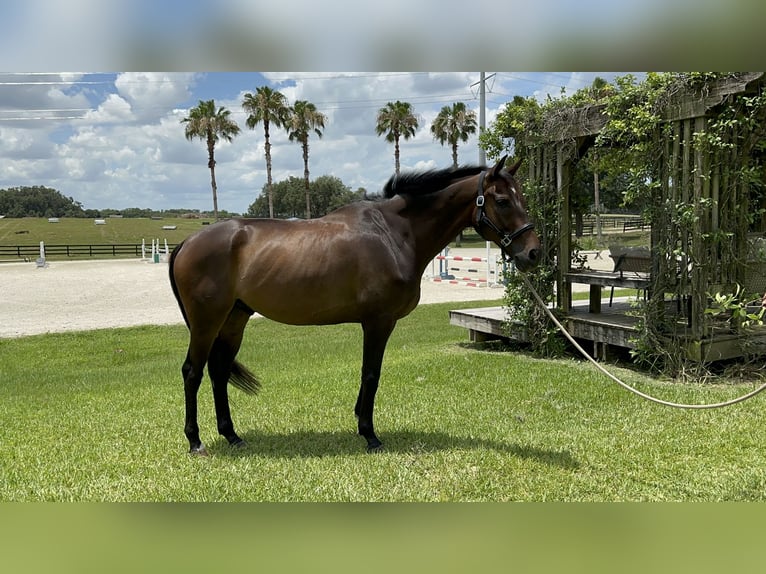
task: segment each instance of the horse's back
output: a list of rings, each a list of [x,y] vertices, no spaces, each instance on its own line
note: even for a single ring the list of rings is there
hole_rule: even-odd
[[[409,312],[419,297],[419,277],[414,278],[408,257],[402,255],[401,240],[375,202],[360,202],[340,208],[324,217],[310,220],[234,219],[215,224],[189,237],[176,258],[180,273],[198,301],[227,300],[229,305],[238,300],[257,312],[280,322],[295,324],[321,324],[362,321],[368,316],[389,308],[399,315]]]

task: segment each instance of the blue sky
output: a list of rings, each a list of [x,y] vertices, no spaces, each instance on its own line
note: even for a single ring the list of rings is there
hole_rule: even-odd
[[[128,73],[48,74],[0,73],[0,152],[5,160],[0,165],[0,188],[37,185],[49,186],[93,209],[138,207],[158,209],[183,208],[210,210],[213,204],[204,142],[185,140],[181,120],[199,100],[215,99],[217,105],[227,107],[243,132],[230,144],[222,141],[216,149],[219,208],[243,214],[262,190],[266,180],[263,128],[247,129],[241,104],[244,94],[266,84],[283,92],[291,104],[297,99],[311,100],[328,118],[322,139],[310,139],[310,167],[312,179],[321,175],[334,175],[354,190],[361,187],[376,193],[394,171],[393,146],[374,134],[376,110],[397,99],[412,103],[421,123],[414,138],[401,142],[402,169],[418,169],[449,166],[451,151],[432,139],[429,126],[441,107],[461,100],[478,113],[478,72],[293,73],[289,72]],[[502,106],[515,95],[543,97],[558,95],[563,87],[569,93],[590,84],[597,74],[610,80],[623,73],[603,72],[488,72],[486,118],[489,126]],[[303,174],[301,146],[288,141],[283,130],[272,133],[273,176],[276,181]],[[459,147],[460,163],[475,163],[479,158],[476,138]]]
[[[18,73],[0,73],[0,186],[50,185],[89,208],[151,207],[209,209],[212,203],[204,145],[184,140],[180,119],[202,98],[230,108],[235,119],[243,128],[242,95],[265,83],[284,92],[290,102],[306,98],[329,116],[323,139],[311,142],[311,174],[338,176],[348,187],[378,191],[393,171],[393,147],[374,134],[375,114],[387,101],[411,101],[422,120],[416,138],[402,143],[403,168],[439,167],[450,163],[449,151],[432,140],[428,129],[440,107],[460,100],[476,110],[478,72],[408,73],[234,72],[253,69],[396,70],[514,69],[535,70],[578,69],[756,69],[763,50],[763,4],[745,0],[627,0],[620,2],[606,0],[514,2],[436,0],[370,2],[287,0],[254,3],[248,0],[131,0],[31,0],[4,4],[0,23],[0,69]],[[217,152],[220,207],[243,213],[261,191],[266,178],[262,131],[244,129],[232,144],[221,144]],[[544,97],[587,86],[597,74],[611,80],[617,73],[591,72],[504,72],[488,81],[487,120],[490,124],[501,106],[515,95]],[[277,180],[302,173],[300,149],[280,132],[274,134],[274,176]],[[143,73],[25,75],[54,70],[151,70]],[[460,148],[460,162],[479,160],[475,139]],[[214,73],[194,73],[189,70],[219,70]]]
[[[254,2],[250,0],[67,0],[29,0],[3,3],[0,24],[0,70],[175,70],[330,69],[334,70],[459,69],[520,69],[531,70],[578,69],[726,69],[757,68],[764,42],[761,31],[765,4],[748,0],[601,0],[513,2],[440,0],[388,0],[384,2],[352,2],[348,0]]]

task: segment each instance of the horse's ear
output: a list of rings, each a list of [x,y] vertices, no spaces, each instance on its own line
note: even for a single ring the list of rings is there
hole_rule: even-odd
[[[492,170],[492,174],[493,178],[498,176],[505,165],[506,160],[508,156],[506,155],[505,155],[496,163]]]
[[[508,167],[508,172],[513,176],[519,168],[523,160],[523,158],[519,158],[509,169]]]

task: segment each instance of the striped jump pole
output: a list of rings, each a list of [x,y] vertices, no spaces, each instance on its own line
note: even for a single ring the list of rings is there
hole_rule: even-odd
[[[490,255],[490,245],[488,242],[487,247],[487,257],[476,257],[450,256],[447,248],[433,260],[439,262],[439,275],[437,276],[433,273],[434,266],[432,261],[432,280],[435,282],[446,282],[452,284],[459,284],[471,286],[490,286],[492,274],[498,272],[492,270],[492,261]],[[451,271],[462,271],[466,273],[481,273],[479,266],[475,266],[475,268],[461,269],[456,267],[450,268],[448,263],[451,262],[484,263],[483,270],[486,274],[486,278],[479,278],[467,276],[463,277],[457,276],[451,273]]]

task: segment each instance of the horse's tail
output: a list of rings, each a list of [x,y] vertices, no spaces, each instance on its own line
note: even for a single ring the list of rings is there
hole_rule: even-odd
[[[169,278],[172,291],[176,299],[185,322],[188,328],[190,326],[186,311],[182,302],[180,296],[174,275],[174,262],[184,242],[182,240],[173,250],[170,255],[168,267],[169,273]]]
[[[230,375],[229,382],[235,387],[248,394],[255,394],[261,389],[261,384],[257,377],[242,364],[235,360],[233,363]]]

